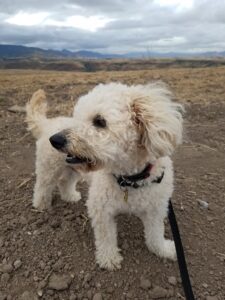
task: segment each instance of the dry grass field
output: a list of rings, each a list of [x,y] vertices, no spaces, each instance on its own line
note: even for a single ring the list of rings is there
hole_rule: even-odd
[[[70,115],[77,98],[101,82],[119,81],[129,84],[146,83],[153,80],[163,80],[170,86],[177,100],[184,104],[186,109],[184,142],[174,155],[176,183],[173,200],[182,236],[196,299],[217,300],[225,300],[225,179],[225,67],[208,67],[206,68],[165,68],[135,71],[89,73],[21,70],[0,70],[0,181],[1,185],[0,194],[0,299],[14,300],[57,299],[71,300],[76,299],[92,299],[96,300],[107,299],[184,299],[177,263],[161,260],[149,252],[144,244],[142,223],[134,216],[122,216],[118,217],[119,229],[119,242],[124,258],[122,269],[115,272],[102,271],[95,265],[93,235],[86,211],[85,199],[77,204],[63,203],[56,192],[53,211],[38,213],[32,209],[31,201],[34,182],[35,141],[26,130],[23,113],[14,113],[7,110],[13,105],[24,105],[34,91],[41,87],[47,92],[50,108],[49,115]],[[208,202],[208,208],[204,208],[201,201]],[[171,234],[167,223],[167,236]]]

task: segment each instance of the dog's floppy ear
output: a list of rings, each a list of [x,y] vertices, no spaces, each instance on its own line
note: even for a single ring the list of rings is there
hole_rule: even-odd
[[[181,105],[171,101],[171,94],[167,87],[161,84],[154,84],[143,86],[142,91],[139,96],[132,101],[132,113],[134,122],[140,135],[139,146],[145,147],[149,154],[157,158],[171,154],[177,144],[181,143],[182,137],[182,113],[183,109]]]

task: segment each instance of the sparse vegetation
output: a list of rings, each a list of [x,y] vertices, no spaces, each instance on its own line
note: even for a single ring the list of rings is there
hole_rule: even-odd
[[[46,59],[35,57],[37,58],[20,58],[0,59],[0,69],[20,69],[43,70],[68,71],[81,71],[85,72],[106,71],[117,71],[140,70],[146,70],[160,68],[191,68],[212,67],[225,66],[225,58],[211,59],[153,59],[155,58],[149,59],[102,59],[98,60],[94,59]]]

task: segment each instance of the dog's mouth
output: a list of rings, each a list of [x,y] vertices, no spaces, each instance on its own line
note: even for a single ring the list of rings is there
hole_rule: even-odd
[[[77,156],[77,155],[75,156],[71,154],[67,154],[66,161],[67,163],[72,164],[78,164],[89,163],[87,164],[91,163],[91,160],[85,157]]]

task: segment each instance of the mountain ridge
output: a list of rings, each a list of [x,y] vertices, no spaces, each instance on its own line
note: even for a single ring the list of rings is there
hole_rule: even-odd
[[[153,52],[149,53],[141,52],[131,52],[123,54],[105,54],[93,51],[86,50],[72,51],[65,49],[62,50],[44,49],[36,47],[29,47],[21,45],[0,44],[0,58],[28,58],[32,57],[53,58],[78,58],[101,59],[126,58],[180,58],[206,57],[210,58],[217,57],[225,57],[225,51],[218,52],[216,51],[211,51],[199,53],[168,52],[167,53]]]

